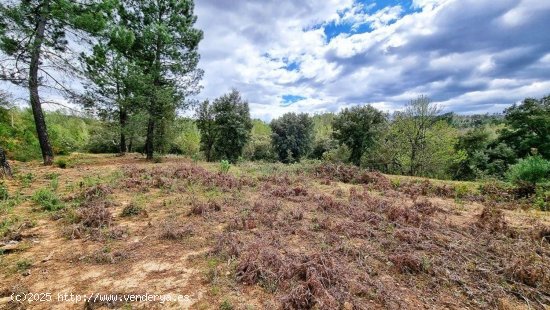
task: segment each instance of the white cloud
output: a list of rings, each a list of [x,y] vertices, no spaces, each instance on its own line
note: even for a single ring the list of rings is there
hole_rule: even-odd
[[[270,119],[286,112],[306,112],[339,111],[342,107],[370,103],[386,112],[396,110],[419,94],[429,95],[450,110],[461,112],[492,112],[526,97],[540,97],[550,92],[550,42],[546,31],[550,28],[550,2],[539,0],[413,0],[412,8],[397,5],[384,7],[372,1],[362,4],[353,0],[305,1],[280,0],[250,1],[197,0],[195,12],[198,16],[197,27],[204,31],[204,39],[200,45],[201,60],[200,67],[206,71],[203,81],[204,90],[196,99],[216,98],[234,87],[249,101],[253,117]],[[323,28],[330,25],[352,30],[328,39]],[[307,98],[287,106],[281,105],[283,95],[299,95]],[[365,29],[364,25],[369,25],[369,31],[361,33]]]

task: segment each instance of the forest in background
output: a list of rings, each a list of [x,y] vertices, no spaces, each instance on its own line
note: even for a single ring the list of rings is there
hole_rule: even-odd
[[[336,113],[326,113],[313,115],[289,113],[268,123],[258,119],[250,119],[248,105],[235,91],[210,103],[206,102],[198,107],[196,117],[177,117],[164,128],[163,135],[158,141],[158,154],[177,154],[210,161],[214,160],[283,162],[288,163],[309,159],[353,164],[366,168],[393,174],[412,175],[444,179],[473,180],[492,178],[503,179],[510,167],[522,159],[533,157],[550,158],[548,97],[540,100],[527,99],[520,105],[514,105],[502,114],[460,115],[453,113],[442,113],[424,96],[410,102],[407,110],[388,115],[369,106],[359,106]],[[116,153],[120,151],[120,126],[118,122],[105,118],[78,115],[66,109],[46,112],[48,131],[55,154],[67,155],[73,152]],[[9,104],[9,97],[3,96],[0,112],[0,140],[10,159],[25,161],[39,159],[41,154],[30,109],[22,109]],[[128,152],[143,152],[145,148],[146,115],[135,114],[124,128]],[[231,121],[215,120],[216,114],[212,111],[217,105]],[[410,121],[426,117],[425,124],[415,124]],[[221,102],[228,102],[227,106],[220,108]],[[244,109],[232,109],[240,104]],[[235,143],[227,142],[234,136]],[[229,136],[220,136],[222,132]]]

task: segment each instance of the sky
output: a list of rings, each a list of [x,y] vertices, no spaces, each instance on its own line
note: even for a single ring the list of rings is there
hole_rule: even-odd
[[[288,112],[305,112],[310,113],[337,112],[345,107],[368,104],[387,112],[399,110],[409,101],[420,95],[427,95],[445,110],[464,114],[501,112],[504,108],[527,97],[541,97],[550,93],[550,0],[384,0],[380,1],[366,0],[266,0],[246,1],[200,0],[196,2],[197,27],[204,31],[204,38],[199,47],[201,56],[200,67],[206,71],[202,83],[204,87],[198,99],[215,98],[235,87],[249,101],[252,117],[269,120]]]
[[[303,112],[310,113],[337,112],[346,107],[369,104],[387,113],[402,109],[406,103],[420,95],[427,95],[445,111],[466,114],[502,112],[505,108],[527,97],[539,98],[550,93],[550,0],[276,0],[195,0],[196,27],[203,30],[204,37],[199,46],[201,58],[199,65],[205,72],[202,82],[203,90],[195,99],[213,99],[236,88],[249,103],[252,117],[268,121],[288,112]],[[0,89],[8,90],[21,105],[27,105],[28,92],[6,83],[0,83]],[[55,102],[71,106],[65,99],[42,88],[41,92],[47,109],[60,108],[47,102]],[[68,77],[65,81],[70,84],[75,80]],[[184,115],[194,115],[193,111],[186,111]]]

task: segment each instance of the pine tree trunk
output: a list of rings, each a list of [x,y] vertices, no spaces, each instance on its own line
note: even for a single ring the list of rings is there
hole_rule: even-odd
[[[6,175],[10,177],[12,176],[12,173],[11,168],[7,160],[4,150],[0,147],[0,166],[2,167],[2,171],[4,175]]]
[[[150,117],[148,123],[147,133],[145,149],[146,151],[146,155],[148,160],[152,160],[153,159],[154,149],[154,135],[155,123],[153,117]]]
[[[121,155],[123,155],[127,152],[126,135],[125,133],[126,129],[126,125],[128,116],[127,111],[123,108],[121,108],[119,112],[120,130],[120,139],[119,150]]]
[[[40,59],[41,49],[44,37],[46,22],[44,15],[40,15],[36,31],[36,34],[32,48],[29,72],[29,83],[30,101],[32,109],[39,142],[41,148],[44,164],[45,165],[51,165],[53,162],[53,152],[49,140],[44,116],[40,101],[38,89],[38,72]],[[48,7],[48,3],[46,0],[44,7]]]

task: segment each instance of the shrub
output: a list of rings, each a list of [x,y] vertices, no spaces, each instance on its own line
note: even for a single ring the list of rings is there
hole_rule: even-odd
[[[145,210],[141,207],[133,203],[131,203],[129,204],[123,208],[121,215],[121,216],[126,217],[136,216],[142,214],[146,214]]]
[[[0,183],[0,200],[7,200],[9,197],[9,195],[7,187],[2,183]]]
[[[229,162],[230,161],[225,160],[221,160],[219,167],[221,173],[225,174],[228,173],[229,170],[231,166]]]
[[[536,184],[544,181],[548,179],[550,175],[550,161],[546,160],[539,156],[532,156],[522,159],[516,164],[510,167],[507,173],[508,180],[516,184],[520,184],[523,182],[527,182],[532,184]]]
[[[25,187],[29,187],[31,183],[32,183],[34,179],[34,175],[32,173],[28,173],[24,175],[19,175],[19,177],[22,187],[27,188]]]
[[[186,224],[182,222],[172,219],[166,219],[161,223],[160,232],[160,237],[164,239],[175,240],[180,240],[194,235],[195,227],[191,224]]]
[[[67,168],[68,164],[66,159],[60,158],[55,161],[55,163],[59,168],[63,169]]]
[[[23,272],[31,268],[33,263],[28,260],[24,259],[23,260],[17,261],[16,266],[17,270],[21,272]]]
[[[535,199],[535,206],[539,208],[542,211],[550,211],[550,182],[549,182],[537,185]]]
[[[223,301],[219,308],[221,310],[230,310],[234,309],[234,307],[227,299]]]
[[[46,188],[42,188],[35,192],[32,197],[32,200],[41,206],[43,210],[52,211],[56,211],[63,208],[64,206],[60,199],[54,192]]]
[[[106,208],[104,204],[98,203],[100,204],[96,204],[82,208],[81,207],[80,213],[80,217],[82,221],[82,225],[86,227],[95,228],[109,227],[112,221],[112,215],[110,211]]]

